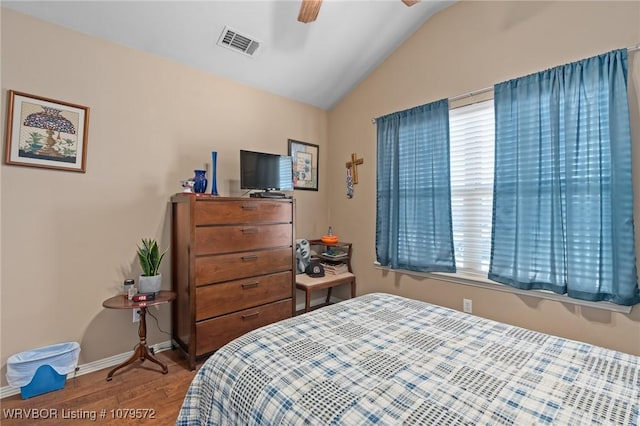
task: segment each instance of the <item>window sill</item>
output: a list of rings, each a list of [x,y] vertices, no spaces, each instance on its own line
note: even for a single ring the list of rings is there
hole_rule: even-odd
[[[382,266],[374,261],[374,266],[376,269],[401,273],[409,275],[424,277],[444,281],[498,291],[550,300],[614,312],[629,314],[633,307],[618,305],[608,302],[595,302],[576,299],[571,298],[565,295],[556,294],[552,292],[541,290],[523,290],[511,287],[491,281],[475,275],[462,273],[424,273],[400,269],[394,269]]]

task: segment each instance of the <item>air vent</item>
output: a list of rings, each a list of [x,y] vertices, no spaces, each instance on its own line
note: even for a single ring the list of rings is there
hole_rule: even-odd
[[[260,42],[249,36],[243,35],[228,27],[225,27],[217,43],[219,45],[244,54],[249,56],[253,56],[260,45]]]

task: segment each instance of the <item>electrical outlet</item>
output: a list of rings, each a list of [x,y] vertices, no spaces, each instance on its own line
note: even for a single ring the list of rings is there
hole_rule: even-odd
[[[470,299],[463,299],[463,311],[467,313],[472,313],[472,300]]]
[[[140,317],[138,309],[132,309],[133,315],[133,323],[136,323],[140,321]]]

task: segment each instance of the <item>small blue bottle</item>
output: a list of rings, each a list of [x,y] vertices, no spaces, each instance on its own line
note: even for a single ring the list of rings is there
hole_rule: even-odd
[[[212,160],[211,165],[212,169],[211,180],[212,178],[211,187],[211,194],[214,195],[218,195],[217,184],[217,153],[216,151],[212,151],[211,156],[212,154]]]

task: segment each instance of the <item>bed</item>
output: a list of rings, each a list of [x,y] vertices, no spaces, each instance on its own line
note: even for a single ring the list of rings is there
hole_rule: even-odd
[[[423,302],[383,293],[375,293],[355,298],[255,330],[223,346],[204,363],[192,381],[177,419],[176,425],[327,425],[331,424],[354,425],[546,425],[639,425],[640,419],[640,357],[508,325]]]

